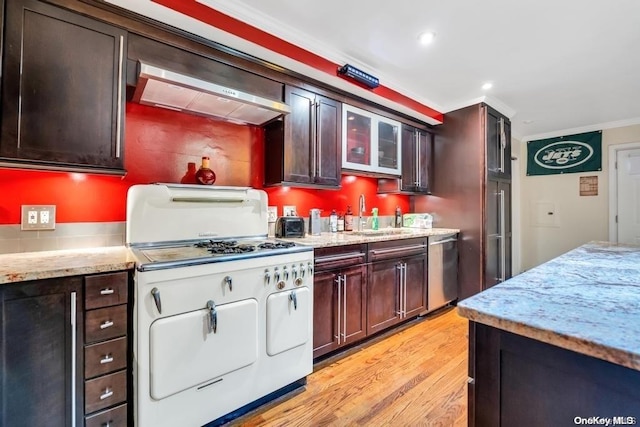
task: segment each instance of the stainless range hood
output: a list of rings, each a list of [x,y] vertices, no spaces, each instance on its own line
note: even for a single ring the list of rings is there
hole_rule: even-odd
[[[132,100],[142,104],[165,108],[200,115],[221,118],[231,122],[261,125],[279,116],[291,112],[289,106],[280,101],[273,100],[243,92],[235,89],[165,69],[140,61],[138,81],[134,95]]]

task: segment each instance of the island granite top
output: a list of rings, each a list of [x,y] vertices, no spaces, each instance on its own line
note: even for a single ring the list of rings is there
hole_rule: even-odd
[[[640,247],[606,242],[591,242],[458,303],[458,313],[470,320],[634,369],[640,371]]]

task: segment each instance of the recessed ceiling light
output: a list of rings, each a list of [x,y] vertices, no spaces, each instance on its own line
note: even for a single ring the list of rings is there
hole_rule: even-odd
[[[482,89],[485,90],[491,89],[493,85],[493,84],[489,82],[482,84]]]
[[[528,120],[523,120],[522,123],[525,124],[530,124],[534,122],[534,120],[526,119]]]
[[[435,36],[435,32],[422,32],[418,37],[419,42],[424,45],[427,45],[434,41]]]

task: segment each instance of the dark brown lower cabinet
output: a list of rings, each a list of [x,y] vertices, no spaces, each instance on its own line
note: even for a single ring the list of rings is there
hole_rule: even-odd
[[[128,290],[130,275],[128,271],[84,276],[74,276],[0,285],[0,401],[0,426],[84,426],[96,425],[115,427],[131,425],[132,418],[127,409],[131,387],[129,362],[130,332]]]
[[[608,425],[635,425],[640,419],[640,371],[635,370],[478,323],[470,322],[470,345],[468,425],[477,427],[508,426],[532,427],[545,426],[563,426],[596,424],[595,417],[611,420]]]
[[[358,265],[338,270],[332,270],[316,273],[314,277],[314,357],[320,356],[341,347],[358,341],[366,336],[366,265]]]
[[[427,268],[427,243],[425,239],[409,239],[370,244],[369,251],[368,282],[367,299],[367,334],[372,334],[384,330],[405,320],[418,315],[426,310]]]
[[[0,286],[1,304],[0,377],[0,426],[70,426],[75,419],[75,425],[83,425],[84,406],[83,401],[83,319],[82,277],[71,277],[19,283]]]
[[[351,245],[342,247],[317,249],[315,256],[314,295],[314,353],[314,358],[324,355],[337,349],[356,342],[366,337],[366,281],[367,277],[364,248],[360,245]]]
[[[368,293],[369,297],[367,307],[368,320],[367,321],[367,333],[370,334],[378,332],[396,324],[401,321],[400,312],[399,262],[395,260],[391,260],[373,263],[369,265],[369,274]]]

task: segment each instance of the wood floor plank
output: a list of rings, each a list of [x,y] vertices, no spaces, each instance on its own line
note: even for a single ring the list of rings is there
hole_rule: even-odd
[[[344,357],[331,361],[317,364],[312,374],[307,377],[307,384],[304,388],[264,406],[230,423],[231,426],[263,427],[288,426],[447,426],[464,427],[467,423],[467,385],[468,321],[457,315],[455,309],[448,310],[417,321],[400,331],[368,344],[347,351]]]

